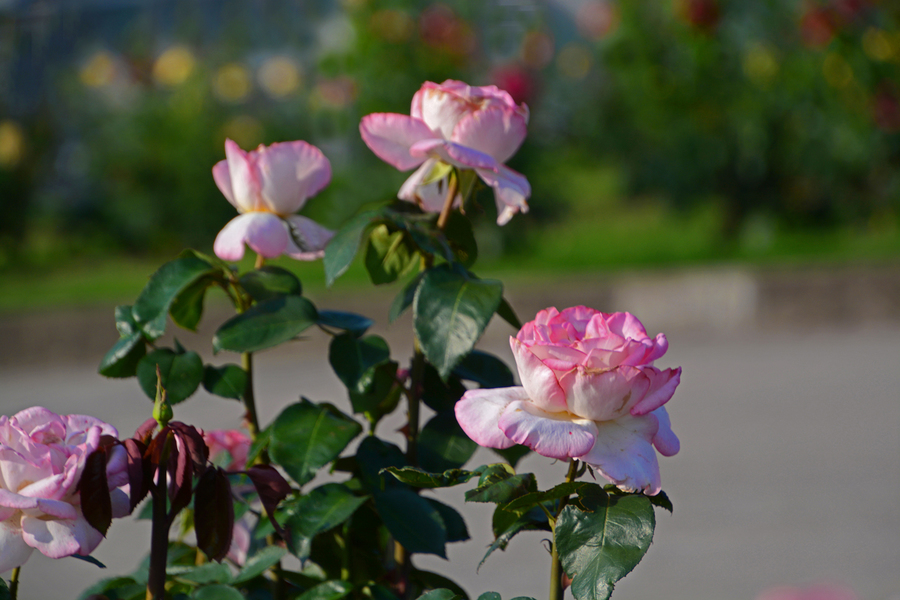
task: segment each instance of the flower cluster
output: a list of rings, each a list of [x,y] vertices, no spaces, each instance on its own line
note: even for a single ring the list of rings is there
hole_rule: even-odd
[[[461,426],[472,439],[484,447],[502,448],[522,443],[542,455],[563,460],[576,459],[589,464],[622,489],[656,495],[660,490],[660,477],[656,451],[668,457],[679,451],[679,441],[672,431],[664,404],[671,398],[680,380],[681,368],[660,370],[652,363],[666,353],[668,342],[662,333],[650,339],[639,319],[628,313],[604,313],[582,306],[559,310],[549,308],[538,313],[534,321],[528,323],[510,340],[522,387],[469,390],[456,405],[456,415]]]
[[[50,558],[60,558],[76,554],[88,556],[98,545],[104,536],[89,524],[82,512],[78,487],[89,455],[107,441],[119,437],[114,427],[93,417],[81,415],[58,415],[42,407],[32,407],[8,417],[0,415],[0,573],[24,564],[35,548]],[[126,453],[120,445],[110,448],[107,463],[107,477],[114,517],[125,516],[130,512]]]

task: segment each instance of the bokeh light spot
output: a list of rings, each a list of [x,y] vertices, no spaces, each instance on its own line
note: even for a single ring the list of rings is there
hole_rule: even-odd
[[[227,63],[218,69],[214,77],[213,84],[213,88],[216,95],[221,99],[230,102],[241,102],[247,97],[251,90],[251,79],[248,70],[243,66],[237,63]]]
[[[355,80],[346,76],[342,76],[331,79],[326,79],[319,82],[314,89],[310,101],[313,108],[319,108],[342,109],[348,107],[356,99],[357,93],[357,86]]]
[[[577,26],[582,35],[591,40],[598,40],[614,32],[619,26],[619,12],[617,6],[608,0],[589,0],[581,5],[577,12]]]
[[[12,168],[19,163],[24,154],[24,148],[25,144],[23,131],[17,123],[9,120],[0,121],[0,167]]]
[[[263,90],[273,98],[283,98],[296,91],[300,86],[302,80],[300,69],[294,60],[285,56],[273,56],[264,61],[258,73],[258,81]]]
[[[562,75],[567,78],[575,80],[583,79],[590,71],[592,60],[590,52],[581,44],[571,43],[561,49],[557,57],[557,67]]]
[[[102,50],[93,54],[82,66],[79,72],[79,77],[81,81],[85,86],[97,88],[109,85],[115,77],[116,73],[116,63],[114,57],[108,52]]]
[[[370,27],[374,35],[390,43],[402,43],[409,40],[415,28],[415,23],[410,15],[401,10],[391,9],[383,9],[375,12],[372,16],[370,22]]]
[[[192,52],[185,46],[177,45],[169,48],[158,57],[153,66],[153,77],[159,84],[169,87],[174,87],[183,83],[191,74],[195,68],[196,62]]]
[[[748,79],[757,85],[762,86],[766,86],[772,82],[779,69],[779,65],[776,57],[771,48],[763,44],[754,44],[748,49],[743,58],[743,70]]]
[[[554,44],[552,38],[547,33],[540,31],[529,31],[523,37],[521,47],[521,54],[522,62],[528,67],[534,69],[540,69],[549,65],[553,58],[554,54]]]
[[[893,42],[888,34],[883,30],[872,27],[866,30],[862,38],[862,45],[865,52],[871,59],[882,61],[888,61],[894,56],[895,50]]]
[[[822,68],[824,77],[829,85],[838,88],[842,88],[848,86],[854,79],[852,68],[843,57],[834,52],[830,52],[825,57]]]
[[[215,138],[217,144],[220,144],[223,137],[231,139],[237,143],[240,147],[248,149],[253,148],[263,142],[264,128],[261,122],[257,119],[249,115],[239,115],[226,121],[222,127],[222,135]]]

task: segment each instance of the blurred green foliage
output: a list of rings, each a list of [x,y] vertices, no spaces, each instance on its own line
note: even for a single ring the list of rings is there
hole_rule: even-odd
[[[602,227],[639,236],[662,217],[672,224],[658,260],[721,253],[735,255],[734,245],[766,246],[776,231],[820,231],[829,240],[838,229],[900,237],[900,5],[872,0],[746,3],[735,0],[559,0],[552,2],[347,0],[311,3],[210,3],[172,8],[172,23],[164,28],[150,3],[110,15],[89,7],[46,18],[40,25],[9,8],[0,17],[0,78],[10,83],[0,95],[0,268],[116,253],[172,255],[186,244],[208,250],[217,232],[235,213],[216,188],[209,169],[223,157],[225,136],[247,149],[261,143],[303,138],[321,147],[333,163],[334,181],[303,210],[327,226],[337,227],[364,204],[392,198],[405,177],[374,157],[358,138],[358,119],[372,111],[408,112],[411,98],[423,81],[456,78],[478,85],[497,84],[531,107],[529,137],[509,165],[527,175],[534,189],[530,210],[499,231],[484,225],[478,232],[487,257],[542,252],[550,230],[554,241],[574,231],[572,251],[590,259],[604,250]],[[76,36],[75,53],[34,52],[51,36],[89,21],[102,24]],[[629,260],[625,248],[599,261]],[[485,224],[492,222],[490,194],[485,193]],[[556,247],[549,262],[566,259]]]

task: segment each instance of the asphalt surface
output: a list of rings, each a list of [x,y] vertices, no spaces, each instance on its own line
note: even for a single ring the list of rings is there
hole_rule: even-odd
[[[606,310],[627,309],[641,317],[650,333],[667,332],[671,348],[658,367],[683,367],[682,383],[667,407],[683,448],[675,457],[661,459],[663,487],[675,503],[674,514],[659,512],[655,541],[642,563],[615,588],[617,600],[751,600],[772,585],[833,581],[850,585],[862,600],[900,600],[900,331],[894,283],[870,289],[856,304],[848,301],[866,285],[828,281],[802,286],[792,277],[764,282],[743,272],[698,272],[656,278],[635,278],[611,287],[544,284],[510,290],[510,298],[524,320],[546,305],[583,303]],[[41,360],[0,360],[0,394],[5,415],[35,404],[63,413],[84,412],[105,419],[127,435],[150,414],[151,405],[133,380],[106,380],[95,373],[102,352],[87,346],[56,355],[49,366]],[[416,565],[454,577],[473,597],[492,589],[508,599],[518,595],[546,597],[549,560],[542,533],[525,533],[514,539],[507,551],[494,553],[477,573],[476,567],[490,541],[490,505],[463,505],[464,486],[441,491],[436,497],[463,509],[473,540],[448,546],[450,561],[417,555]],[[325,357],[328,340],[317,333],[302,341],[258,355],[256,378],[261,420],[266,423],[301,394],[315,401],[330,401],[349,410],[349,404]],[[116,520],[94,556],[109,567],[105,571],[75,559],[49,560],[36,553],[22,570],[21,600],[70,598],[101,577],[129,573],[149,549],[148,523]],[[209,429],[238,426],[242,415],[239,404],[200,393],[176,408],[176,418]],[[518,470],[535,472],[542,487],[550,487],[564,477],[565,466],[539,456],[528,456]],[[389,339],[395,359],[409,358],[408,319],[389,327],[380,324],[375,330]],[[511,328],[494,322],[479,345],[513,364],[507,341]],[[347,301],[344,307],[377,317],[386,314],[383,298],[377,294]],[[178,334],[187,347],[208,348],[208,337]],[[469,465],[497,461],[489,451],[480,450]],[[390,433],[403,422],[400,415],[380,433]],[[111,314],[105,335],[115,340]],[[42,323],[38,315],[19,320]],[[220,354],[216,362],[236,360]]]

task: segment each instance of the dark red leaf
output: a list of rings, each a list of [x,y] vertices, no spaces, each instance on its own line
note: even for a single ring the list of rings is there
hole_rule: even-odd
[[[255,487],[265,510],[276,531],[285,539],[287,532],[274,520],[274,512],[279,502],[292,492],[291,486],[285,479],[274,467],[267,465],[257,465],[243,472],[248,475]]]
[[[206,470],[199,479],[194,498],[194,522],[198,547],[212,560],[221,561],[227,554],[230,548],[234,524],[234,509],[230,483],[224,471],[220,468],[211,468]]]
[[[174,439],[169,441],[170,436],[172,436],[172,432],[170,428],[166,427],[161,430],[149,443],[145,451],[144,458],[149,460],[152,465],[156,466],[160,465],[162,455],[167,446],[167,440],[168,442],[170,456],[175,448]]]
[[[133,438],[146,444],[158,425],[157,421],[151,417],[141,424],[135,432]]]
[[[79,485],[79,489],[82,511],[89,524],[105,536],[112,519],[112,508],[106,473],[107,454],[106,448],[102,447],[94,451],[87,457]]]
[[[176,433],[176,438],[180,444],[174,444],[170,451],[169,470],[170,475],[169,494],[171,504],[168,516],[170,523],[178,513],[190,503],[192,493],[194,469],[192,460],[188,451],[184,446],[182,437]]]
[[[168,424],[179,436],[180,441],[187,449],[194,464],[195,470],[199,472],[206,466],[209,450],[201,434],[195,427],[179,422],[172,422]]]
[[[148,460],[143,460],[146,447],[142,442],[134,439],[127,439],[122,442],[126,451],[127,461],[127,472],[129,481],[130,499],[130,509],[133,510],[149,492],[154,471],[152,463]]]

